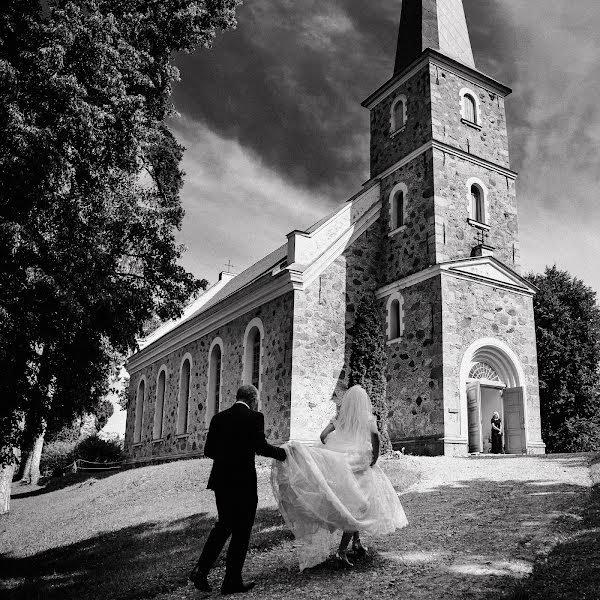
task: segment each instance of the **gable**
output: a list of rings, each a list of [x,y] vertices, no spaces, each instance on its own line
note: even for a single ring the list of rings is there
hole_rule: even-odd
[[[448,274],[502,287],[528,294],[535,294],[537,290],[535,287],[513,270],[493,257],[477,257],[473,258],[450,262],[440,265],[442,270]]]

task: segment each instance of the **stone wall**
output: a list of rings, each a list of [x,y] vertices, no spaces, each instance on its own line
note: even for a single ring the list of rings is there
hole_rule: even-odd
[[[261,364],[261,409],[265,416],[265,432],[271,442],[283,442],[289,438],[291,391],[290,381],[291,376],[293,293],[289,292],[238,318],[191,343],[170,353],[161,359],[135,373],[130,374],[130,398],[125,439],[126,448],[130,459],[145,459],[183,455],[202,452],[208,428],[206,421],[206,403],[207,399],[209,348],[215,338],[220,337],[223,341],[221,403],[221,410],[230,407],[235,400],[235,392],[242,383],[244,333],[248,324],[255,317],[261,318],[264,328]],[[189,353],[192,358],[188,426],[188,435],[177,436],[176,432],[180,369],[184,356]],[[164,412],[164,437],[158,441],[152,441],[157,381],[160,369],[165,364],[167,371]],[[146,379],[146,395],[142,431],[142,443],[133,445],[136,395],[138,384],[143,375]]]
[[[477,243],[476,238],[477,230],[468,223],[470,215],[470,190],[467,184],[470,178],[477,178],[486,186],[488,193],[486,205],[487,223],[490,227],[487,243],[495,248],[494,256],[513,269],[518,271],[519,261],[518,228],[515,183],[497,172],[438,150],[433,150],[433,167],[435,174],[435,234],[436,262],[444,262],[450,260],[469,257],[472,249]]]
[[[391,283],[424,269],[435,262],[435,239],[433,153],[428,151],[402,167],[384,179],[381,184],[382,204],[382,222],[385,233],[384,240],[384,261],[386,266],[384,283]],[[390,195],[394,187],[400,183],[406,184],[407,190],[405,201],[405,224],[400,230],[392,231],[390,211]]]
[[[370,137],[371,177],[374,177],[424,144],[431,140],[431,105],[429,67],[425,64],[422,69],[383,100],[371,110],[370,119],[371,139]],[[395,100],[402,95],[406,96],[407,101],[406,114],[406,123],[403,131],[391,132],[391,107]]]
[[[429,70],[431,97],[431,113],[433,138],[469,153],[508,168],[509,164],[509,153],[504,98],[452,72],[429,64]],[[461,98],[460,93],[462,88],[467,88],[473,92],[479,102],[480,130],[461,121]]]
[[[405,446],[406,452],[441,454],[442,449],[440,439],[444,434],[443,377],[441,327],[441,289],[439,276],[401,290],[404,302],[404,333],[400,341],[388,345],[387,394],[390,409],[389,416],[389,431],[394,448],[399,449]],[[382,305],[384,309],[387,299],[383,298]]]
[[[506,344],[517,357],[525,376],[524,388],[527,400],[527,428],[530,451],[541,444],[541,432],[536,345],[532,297],[497,288],[446,276],[442,277],[443,319],[443,385],[445,401],[446,435],[467,437],[469,432],[465,430],[466,418],[466,402],[460,380],[461,363],[469,346],[483,338],[492,338]]]
[[[360,300],[364,294],[369,293],[377,287],[381,270],[381,223],[379,219],[346,249],[321,275],[304,290],[296,292],[295,307],[293,352],[291,437],[298,440],[309,441],[315,440],[324,427],[335,414],[336,406],[348,385],[351,338],[349,332],[354,322],[354,316]]]

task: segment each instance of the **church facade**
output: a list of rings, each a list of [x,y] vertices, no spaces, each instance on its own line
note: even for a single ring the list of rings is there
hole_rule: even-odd
[[[362,296],[374,293],[380,304],[382,328],[387,338],[387,393],[390,436],[395,448],[414,453],[457,455],[490,451],[490,419],[497,410],[504,423],[506,453],[544,453],[541,434],[533,305],[534,288],[520,275],[515,173],[510,167],[504,102],[511,89],[475,69],[462,0],[403,0],[394,76],[362,103],[370,112],[370,179],[358,193],[308,231],[291,231],[285,244],[239,275],[221,274],[218,282],[189,306],[180,320],[159,327],[129,360],[130,392],[125,443],[130,465],[201,455],[211,416],[234,403],[237,386],[248,382],[257,386],[268,439],[275,444],[291,439],[312,443],[335,412],[335,404],[348,386],[352,324]]]

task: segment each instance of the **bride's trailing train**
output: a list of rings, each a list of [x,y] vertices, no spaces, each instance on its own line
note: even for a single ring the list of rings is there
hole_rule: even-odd
[[[273,462],[271,478],[273,491],[283,518],[299,543],[298,556],[301,571],[322,562],[329,556],[334,545],[337,530],[344,532],[339,557],[347,564],[345,549],[352,533],[363,532],[374,535],[388,534],[409,524],[392,484],[377,464],[379,449],[379,436],[369,397],[362,387],[354,386],[345,394],[337,417],[332,420],[321,436],[325,443],[308,446],[293,441],[284,445],[287,455],[286,462]]]

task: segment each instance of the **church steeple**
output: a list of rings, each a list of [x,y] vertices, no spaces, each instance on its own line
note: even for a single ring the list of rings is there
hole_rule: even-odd
[[[401,72],[420,56],[426,48],[431,48],[459,61],[468,67],[475,68],[474,60],[462,0],[402,0],[401,18],[394,71],[394,76]]]

